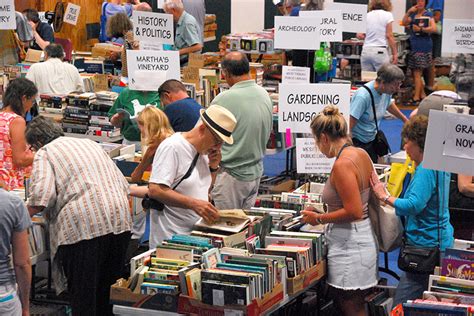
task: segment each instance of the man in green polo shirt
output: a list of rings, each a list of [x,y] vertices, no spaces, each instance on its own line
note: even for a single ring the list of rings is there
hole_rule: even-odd
[[[120,108],[126,111],[132,116],[136,115],[134,108],[134,103],[138,103],[141,105],[146,105],[148,104],[153,105],[160,109],[162,109],[158,92],[156,91],[144,91],[130,90],[127,86],[121,93],[108,113],[111,124],[121,129],[121,133],[124,138],[124,144],[130,144],[134,143],[136,145],[136,149],[139,150],[141,137],[137,122],[135,120],[131,119],[123,112],[119,112]]]
[[[245,54],[238,52],[233,52],[226,55],[222,63],[222,71],[228,84],[231,88],[215,97],[211,104],[220,105],[229,110],[236,118],[238,123],[233,133],[234,145],[223,144],[222,153],[221,167],[217,175],[214,187],[211,193],[217,209],[248,209],[254,206],[257,195],[261,177],[263,173],[263,158],[272,127],[272,102],[268,93],[251,78],[249,71],[249,62]]]
[[[186,64],[190,53],[200,53],[203,47],[201,34],[201,30],[198,23],[195,18],[184,10],[184,6],[181,0],[168,0],[163,6],[164,12],[173,15],[173,19],[176,24],[175,44],[173,45],[179,50],[180,60],[182,65]]]

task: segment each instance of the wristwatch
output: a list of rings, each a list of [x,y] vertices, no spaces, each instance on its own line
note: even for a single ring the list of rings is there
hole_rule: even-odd
[[[387,203],[388,199],[392,196],[389,194],[387,194],[387,195],[383,200],[384,203]]]
[[[323,225],[323,223],[321,217],[322,216],[320,216],[316,218],[316,222],[321,225]]]
[[[220,166],[217,166],[217,168],[213,168],[210,166],[209,165],[209,169],[211,173],[217,172],[219,170]]]

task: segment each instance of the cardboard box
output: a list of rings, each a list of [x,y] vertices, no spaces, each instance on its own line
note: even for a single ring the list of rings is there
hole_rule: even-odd
[[[295,188],[296,181],[294,180],[287,180],[275,185],[271,188],[271,192],[274,193],[290,192],[294,190]]]
[[[293,278],[287,278],[287,291],[288,295],[293,295],[298,293],[302,291],[312,284],[321,279],[326,273],[326,261],[322,260],[308,270],[301,274]]]
[[[261,314],[280,302],[283,298],[283,284],[279,284],[274,287],[272,292],[268,293],[261,299],[256,299],[246,306],[216,306],[208,305],[190,297],[181,295],[179,298],[178,307],[178,313],[185,314],[198,314],[202,316],[221,316],[228,315],[234,310],[236,315],[241,315],[256,316]]]
[[[161,294],[149,295],[133,293],[128,287],[128,281],[124,279],[119,279],[116,283],[111,286],[110,293],[110,303],[116,305],[122,305],[154,310],[159,310],[171,312],[177,312],[178,308],[178,300],[179,294]]]

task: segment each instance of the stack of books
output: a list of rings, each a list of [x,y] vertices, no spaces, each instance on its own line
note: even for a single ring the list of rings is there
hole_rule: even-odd
[[[90,118],[88,130],[91,135],[111,137],[120,136],[120,128],[116,128],[111,124],[108,116],[108,112],[113,105],[118,96],[118,94],[114,92],[106,91],[100,91],[96,93],[96,99],[91,105]]]
[[[323,254],[324,235],[316,233],[290,232],[286,231],[272,231],[270,235],[265,237],[265,248],[256,248],[255,251],[258,254],[267,255],[284,256],[285,258],[287,273],[288,277],[294,277],[306,271],[323,259],[324,253]]]
[[[46,244],[47,241],[45,228],[42,224],[42,217],[33,217],[33,224],[28,230],[29,247],[30,251],[30,256],[37,256],[42,254],[46,252],[48,248]]]
[[[58,94],[40,94],[39,112],[41,115],[53,118],[56,121],[61,121],[63,117],[63,113],[66,106],[66,95]]]
[[[96,99],[95,93],[87,93],[73,92],[68,94],[66,98],[66,102],[67,106],[64,110],[64,114],[62,123],[63,131],[69,133],[86,134],[88,130],[89,123],[90,117],[90,109],[91,105]]]
[[[206,39],[210,38],[214,38],[215,40],[217,27],[216,19],[216,15],[214,14],[206,14],[205,17],[204,34],[204,38]]]
[[[185,260],[179,259],[175,253],[169,253],[156,250],[152,250],[131,259],[132,274],[128,286],[132,292],[149,295],[162,294],[179,294],[187,289],[186,281],[191,272],[198,269],[199,263],[193,262],[189,260]]]
[[[254,298],[262,298],[267,293],[271,292],[276,285],[282,282],[285,276],[283,274],[285,261],[283,257],[274,258],[271,256],[264,256],[256,255],[248,256],[241,254],[235,254],[219,251],[216,247],[203,254],[203,264],[205,268],[201,273],[201,286],[202,302],[206,304],[219,306],[228,305],[248,305]]]

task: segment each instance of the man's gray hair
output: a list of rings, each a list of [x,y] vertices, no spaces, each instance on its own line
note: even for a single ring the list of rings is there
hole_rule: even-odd
[[[294,6],[302,5],[301,4],[301,0],[288,0],[286,1],[287,5]]]
[[[386,63],[381,66],[377,72],[377,77],[376,82],[390,83],[398,81],[403,81],[405,77],[405,76],[402,70],[397,66],[389,63]]]
[[[45,145],[58,138],[64,135],[62,128],[51,119],[43,116],[37,116],[28,124],[26,129],[25,136],[27,142],[34,150],[38,150]]]
[[[184,9],[184,6],[182,0],[166,0],[163,6],[163,9],[169,9],[167,10],[174,9]]]

